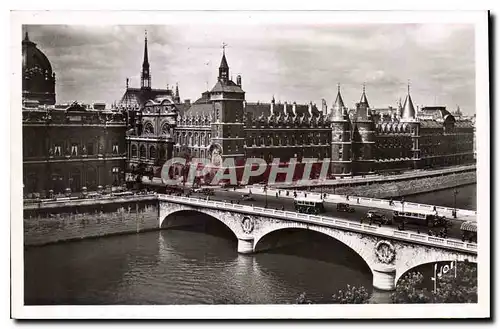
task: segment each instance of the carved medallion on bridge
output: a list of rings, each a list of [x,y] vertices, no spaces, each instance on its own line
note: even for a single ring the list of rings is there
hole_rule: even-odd
[[[395,260],[396,252],[394,247],[389,241],[383,240],[377,243],[375,247],[375,253],[379,261],[383,263],[388,264],[392,263]]]
[[[248,217],[244,217],[241,224],[244,233],[249,234],[253,231],[254,227],[254,221],[252,218]]]

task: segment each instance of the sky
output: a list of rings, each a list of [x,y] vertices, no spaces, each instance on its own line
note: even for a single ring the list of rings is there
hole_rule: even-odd
[[[130,87],[139,87],[144,48],[144,34],[147,29],[152,88],[164,88],[178,83],[181,99],[197,100],[201,93],[215,84],[222,53],[222,43],[227,43],[226,56],[234,81],[240,73],[247,102],[269,102],[274,95],[276,100],[301,103],[313,102],[320,106],[323,98],[331,108],[340,82],[344,103],[351,108],[359,101],[364,82],[369,103],[374,109],[397,105],[397,100],[406,96],[408,83],[415,106],[444,105],[454,111],[458,104],[463,112],[470,115],[475,113],[475,49],[473,25],[440,24],[415,24],[319,25],[298,23],[293,25],[225,25],[203,24],[181,25],[46,25],[25,25],[22,32],[28,31],[30,38],[48,57],[56,74],[56,95],[58,103],[77,101],[86,103],[103,102],[110,104],[120,99],[125,90],[126,78],[130,78]]]

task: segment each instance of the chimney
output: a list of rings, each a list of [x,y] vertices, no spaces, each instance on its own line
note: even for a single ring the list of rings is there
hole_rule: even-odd
[[[241,75],[237,75],[237,84],[240,88],[242,86]]]
[[[274,98],[271,102],[270,107],[270,116],[273,116],[274,114]]]
[[[287,102],[285,100],[284,104],[284,108],[283,112],[284,110],[284,115],[287,116],[288,116],[287,106]]]
[[[297,116],[296,109],[296,102],[293,102],[292,109],[293,115],[296,116]]]

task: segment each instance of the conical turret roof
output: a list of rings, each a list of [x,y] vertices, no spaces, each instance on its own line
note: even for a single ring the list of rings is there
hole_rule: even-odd
[[[367,108],[369,108],[369,104],[366,96],[365,90],[365,86],[363,83],[363,90],[362,95],[360,101],[360,105],[366,105]]]
[[[402,115],[403,120],[404,119],[414,119],[415,117],[415,110],[411,97],[409,88],[409,84],[408,86],[408,93],[404,103]]]
[[[336,99],[333,106],[336,109],[343,109],[345,107],[341,94],[340,87],[340,83],[338,86],[338,90],[337,94]]]

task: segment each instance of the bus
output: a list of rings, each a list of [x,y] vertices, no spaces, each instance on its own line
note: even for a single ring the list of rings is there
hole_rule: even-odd
[[[294,200],[294,205],[297,212],[309,214],[314,214],[316,215],[325,211],[324,207],[324,203],[322,199],[318,198],[304,197],[296,197]]]
[[[401,211],[394,211],[393,215],[393,219],[395,223],[413,224],[424,226],[433,227],[446,227],[449,225],[447,219],[443,216],[438,216],[436,212],[431,212]]]
[[[468,221],[462,223],[460,229],[462,233],[462,241],[466,241],[467,240],[471,243],[475,241],[476,243],[477,241],[477,227],[476,222]]]

